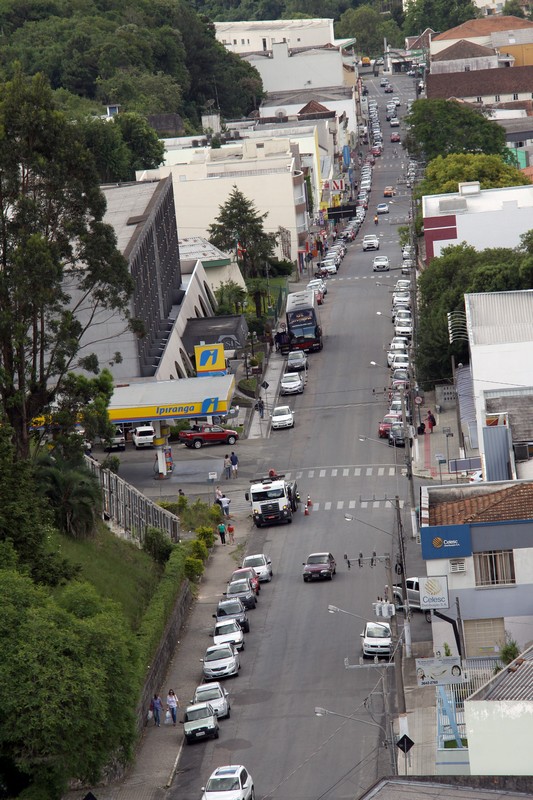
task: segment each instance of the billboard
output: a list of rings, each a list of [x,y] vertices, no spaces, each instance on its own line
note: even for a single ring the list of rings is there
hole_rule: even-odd
[[[420,607],[424,609],[430,609],[449,608],[448,585],[448,581],[446,576],[433,576],[429,577],[419,577]]]
[[[466,677],[463,670],[460,656],[449,656],[451,657],[433,658],[424,658],[416,659],[416,666],[417,684],[419,687],[430,686],[436,686],[452,684],[459,684],[466,681]]]
[[[468,556],[472,555],[470,525],[459,525],[429,526],[420,528],[422,550],[422,556],[425,560],[440,559],[448,559]]]
[[[210,376],[220,374],[225,374],[226,370],[226,364],[224,352],[224,343],[216,343],[207,345],[195,345],[194,349],[195,353],[196,371],[198,376]]]

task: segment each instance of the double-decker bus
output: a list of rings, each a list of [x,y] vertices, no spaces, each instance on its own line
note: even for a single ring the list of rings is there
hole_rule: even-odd
[[[321,350],[323,346],[322,331],[316,294],[312,289],[299,292],[287,294],[286,311],[288,349],[300,349],[306,351],[312,351]]]

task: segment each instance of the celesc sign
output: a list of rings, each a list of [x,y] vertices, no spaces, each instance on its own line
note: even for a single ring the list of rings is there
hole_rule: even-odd
[[[422,555],[425,560],[442,559],[447,559],[470,556],[472,554],[470,525],[449,525],[447,526],[434,526],[422,527],[420,531],[422,548]]]
[[[433,576],[429,577],[419,577],[420,607],[423,609],[430,609],[449,608],[448,583],[446,576]]]

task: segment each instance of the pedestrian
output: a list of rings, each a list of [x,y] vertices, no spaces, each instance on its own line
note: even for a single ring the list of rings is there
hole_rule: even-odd
[[[217,530],[220,538],[221,544],[225,546],[226,542],[226,527],[225,523],[221,521],[218,526]]]
[[[225,516],[228,517],[230,516],[229,512],[231,508],[229,508],[231,500],[224,495],[221,499],[220,504],[222,508],[222,511]]]
[[[235,453],[233,450],[230,456],[230,459],[232,467],[232,473],[234,478],[238,478],[238,469],[239,461],[238,457]]]
[[[428,429],[431,435],[436,424],[436,421],[434,416],[431,411],[432,410],[428,410],[427,417],[426,417]]]
[[[264,417],[264,401],[260,397],[257,404],[257,406],[260,418],[263,419]]]
[[[223,493],[220,487],[221,486],[217,486],[215,492],[215,503],[216,503],[221,506],[221,500],[223,496]]]
[[[180,497],[184,497],[185,495],[182,489],[180,488],[178,491],[178,496]]]
[[[168,692],[166,703],[167,709],[170,713],[172,718],[173,725],[175,728],[177,721],[177,709],[179,706],[179,702],[178,698],[175,693],[171,688]]]
[[[233,525],[228,525],[227,527],[227,531],[229,540],[229,544],[232,545],[235,543],[234,535],[235,531]]]
[[[224,455],[224,460],[223,464],[224,468],[225,479],[230,479],[231,477],[232,464],[230,458],[228,454]]]
[[[150,709],[153,713],[154,723],[155,726],[160,727],[161,715],[163,709],[163,705],[159,694],[155,693],[150,704]]]
[[[334,242],[336,241],[337,235],[337,231],[334,229],[332,233],[332,237]]]

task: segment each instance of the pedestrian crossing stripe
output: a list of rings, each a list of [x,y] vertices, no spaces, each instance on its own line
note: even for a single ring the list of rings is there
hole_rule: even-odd
[[[318,478],[335,477],[341,477],[340,472],[342,469],[342,477],[348,478],[355,477],[360,477],[364,473],[365,478],[374,476],[379,477],[393,477],[397,474],[406,476],[406,468],[401,466],[387,465],[380,466],[329,468],[318,468]],[[317,469],[310,469],[306,470],[299,470],[295,472],[285,471],[284,474],[287,480],[295,479],[293,480],[312,479],[316,477]]]
[[[387,507],[391,509],[392,500],[385,499],[383,500],[352,500],[346,501],[342,500],[336,501],[314,501],[310,511],[312,513],[320,511],[331,511],[334,506],[338,512],[346,509],[351,510],[358,508],[365,509],[369,508],[376,509]],[[404,500],[399,501],[400,508],[404,508],[406,504]]]

